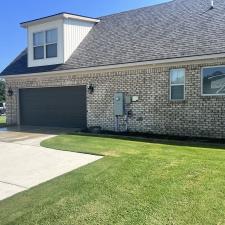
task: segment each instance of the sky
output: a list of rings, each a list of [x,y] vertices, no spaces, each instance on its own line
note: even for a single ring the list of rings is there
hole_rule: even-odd
[[[17,56],[18,56],[21,51],[26,48],[27,44],[26,30],[20,27],[19,23],[26,21],[54,14],[61,12],[66,12],[83,15],[85,16],[96,17],[107,15],[132,9],[158,4],[169,1],[170,0],[18,0],[5,0],[0,2],[1,13],[0,14],[0,59],[0,72]]]

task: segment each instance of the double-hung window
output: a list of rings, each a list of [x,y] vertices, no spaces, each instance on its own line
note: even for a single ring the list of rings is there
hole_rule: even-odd
[[[33,46],[34,58],[35,60],[40,59],[44,59],[44,47],[45,43],[44,38],[45,40],[44,33],[45,32],[38,32],[33,34]]]
[[[58,57],[57,56],[57,29],[52,29],[54,30],[50,30],[46,31],[46,58]]]
[[[34,60],[38,60],[40,59],[57,57],[57,46],[58,40],[57,29],[53,29],[49,30],[35,33],[33,35],[33,50]]]
[[[185,69],[172,69],[170,72],[170,100],[184,100],[185,98]]]

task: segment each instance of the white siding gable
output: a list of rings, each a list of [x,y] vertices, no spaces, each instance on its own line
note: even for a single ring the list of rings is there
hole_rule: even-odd
[[[64,58],[65,62],[69,59],[72,54],[80,44],[92,28],[94,24],[90,22],[81,21],[77,20],[69,19],[65,19],[64,24]]]

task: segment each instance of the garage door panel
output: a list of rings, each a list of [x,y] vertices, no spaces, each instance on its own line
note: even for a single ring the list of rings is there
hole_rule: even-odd
[[[86,86],[77,86],[75,87],[49,88],[20,89],[20,107],[21,125],[42,126],[68,127],[86,128]]]

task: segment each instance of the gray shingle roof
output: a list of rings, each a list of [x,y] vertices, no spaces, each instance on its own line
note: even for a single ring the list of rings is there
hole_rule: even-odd
[[[161,59],[168,59],[182,57],[196,56],[221,53],[225,53],[225,0],[216,0],[214,9],[210,11],[210,0],[175,0],[170,2],[162,4],[138,9],[102,17],[100,23],[96,24],[80,45],[65,64],[28,68],[27,65],[27,50],[23,51],[2,73],[2,75],[11,75],[55,71],[109,65],[134,62],[149,61]]]

